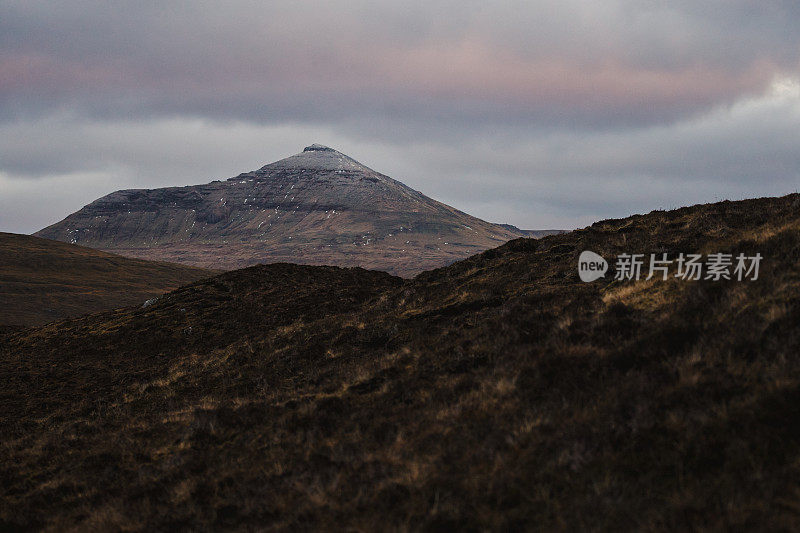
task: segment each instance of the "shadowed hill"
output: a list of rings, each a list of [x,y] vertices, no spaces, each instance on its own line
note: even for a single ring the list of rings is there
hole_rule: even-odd
[[[200,278],[214,275],[213,271],[173,264],[131,259],[74,245],[26,235],[0,233],[0,325],[34,325],[74,316],[143,303],[148,299]]]
[[[407,281],[370,271],[285,265],[258,266],[187,285],[145,309],[136,307],[9,334],[1,344],[0,435],[0,523],[10,526],[97,529],[387,529],[468,530],[551,529],[798,529],[800,519],[800,195],[712,204],[600,222],[586,229],[536,240],[522,239]],[[587,248],[609,258],[625,253],[760,253],[764,257],[758,281],[613,281],[613,274],[593,283],[580,283],[576,269],[578,254]]]

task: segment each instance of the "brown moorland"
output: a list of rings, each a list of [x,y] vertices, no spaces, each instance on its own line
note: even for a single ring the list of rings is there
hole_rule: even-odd
[[[13,529],[86,530],[505,530],[734,529],[793,530],[800,528],[800,194],[783,197],[711,204],[599,222],[579,231],[537,239],[520,239],[409,281],[366,270],[274,264],[230,272],[182,287],[145,309],[137,306],[7,334],[0,345],[0,525]],[[579,252],[588,249],[610,258],[622,253],[760,253],[764,256],[758,281],[613,281],[613,274],[593,283],[580,283],[576,267]]]
[[[0,326],[40,325],[54,320],[138,304],[183,285],[219,273],[214,271],[168,263],[132,259],[75,245],[32,236],[0,232]]]

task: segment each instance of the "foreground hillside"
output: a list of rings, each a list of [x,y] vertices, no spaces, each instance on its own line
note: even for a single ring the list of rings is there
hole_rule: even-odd
[[[511,529],[734,529],[797,530],[800,521],[800,196],[721,203],[600,222],[583,230],[536,240],[522,239],[408,281],[377,272],[276,264],[231,272],[178,289],[149,307],[120,310],[15,333],[0,343],[0,524],[10,527],[89,530],[350,529],[506,530]],[[592,283],[580,283],[576,267],[579,253],[588,248],[608,258],[624,253],[760,253],[764,258],[757,281],[613,281],[613,274]]]
[[[26,235],[0,233],[0,325],[37,325],[63,318],[138,304],[182,285],[215,274],[212,271],[172,264],[131,259],[78,246]]]
[[[139,258],[170,261],[208,268],[231,269],[265,263],[284,262],[321,265],[359,266],[409,277],[427,269],[443,266],[519,237],[552,233],[521,230],[513,226],[488,223],[430,198],[385,175],[375,171],[331,148],[315,144],[292,156],[229,179],[201,185],[143,190],[120,190],[95,201],[61,221],[42,230],[36,235]]]

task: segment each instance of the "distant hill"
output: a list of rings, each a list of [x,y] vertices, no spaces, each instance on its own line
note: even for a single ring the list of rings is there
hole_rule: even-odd
[[[547,230],[529,230],[521,229],[516,226],[509,224],[498,224],[501,226],[511,231],[519,233],[526,237],[535,238],[539,238],[550,235],[554,235],[567,232],[567,230],[555,230],[551,229]]]
[[[79,246],[26,235],[0,233],[0,325],[29,325],[42,324],[55,320],[137,304],[192,281],[215,274],[211,271],[180,265],[127,258]]]
[[[203,185],[145,190],[117,191],[95,201],[60,222],[39,231],[36,235],[135,257],[170,261],[204,267],[230,269],[262,263],[283,262],[324,265],[360,266],[406,276],[445,265],[516,238],[534,235],[511,226],[488,223],[434,200],[330,148],[314,144],[298,154],[236,177]]]
[[[711,204],[599,222],[581,230],[537,239],[520,239],[410,280],[365,270],[276,264],[229,272],[182,287],[147,308],[137,306],[26,330],[0,338],[0,523],[5,529],[88,530],[173,530],[650,531],[735,530],[798,531],[800,521],[800,194],[784,197]],[[615,280],[613,258],[625,254],[762,254],[758,281]],[[613,262],[608,276],[587,284],[578,280],[578,256],[589,249]]]

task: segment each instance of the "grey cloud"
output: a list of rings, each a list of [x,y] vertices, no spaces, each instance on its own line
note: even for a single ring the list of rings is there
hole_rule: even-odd
[[[480,122],[492,126],[518,121],[534,121],[570,127],[650,123],[683,117],[717,103],[760,91],[777,71],[797,71],[800,52],[797,9],[789,3],[764,2],[755,9],[743,0],[723,3],[614,1],[488,2],[269,2],[238,1],[221,4],[186,2],[120,2],[80,1],[57,3],[30,0],[0,3],[0,62],[7,73],[0,83],[0,116],[8,118],[65,107],[104,118],[170,116],[176,115],[269,122],[283,120],[368,122],[379,115],[400,126],[407,120],[452,124]]]
[[[796,86],[781,96],[767,93],[776,76],[792,80],[800,71],[800,3],[785,0],[720,2],[627,0],[377,2],[364,0],[199,3],[190,1],[0,0],[0,228],[32,232],[107,192],[121,188],[187,184],[225,178],[297,152],[312,141],[326,143],[430,195],[483,218],[528,227],[575,227],[600,218],[718,199],[790,192],[798,188],[800,113]]]
[[[546,129],[476,131],[447,135],[441,131],[437,141],[421,138],[402,142],[348,135],[329,125],[288,124],[263,126],[240,122],[219,123],[185,119],[120,122],[94,122],[73,115],[0,127],[0,158],[10,170],[0,184],[30,182],[36,175],[42,185],[37,190],[41,208],[38,226],[25,226],[30,232],[63,217],[68,211],[54,212],[47,199],[60,193],[49,184],[64,179],[58,172],[95,176],[80,205],[115,189],[190,184],[226,178],[300,151],[305,144],[316,141],[334,146],[364,163],[429,195],[483,218],[530,228],[578,227],[599,219],[702,202],[795,192],[800,184],[800,84],[789,82],[784,91],[742,100],[732,106],[722,106],[691,119],[654,127],[641,127],[612,131],[554,131]],[[32,198],[20,196],[20,207]]]
[[[466,144],[436,145],[426,144],[412,145],[395,166],[398,174],[413,176],[413,182],[425,184],[427,193],[437,197],[447,197],[451,203],[481,216],[497,221],[504,221],[504,213],[513,213],[515,224],[528,227],[555,226],[575,227],[603,218],[697,203],[795,192],[800,185],[800,86],[794,84],[788,95],[767,94],[756,98],[742,100],[733,106],[723,106],[689,120],[656,127],[631,128],[612,132],[565,132],[531,131],[525,136],[502,134],[482,137]],[[424,176],[435,176],[432,180],[424,181]]]
[[[20,179],[40,179],[72,173],[105,173],[112,175],[120,169],[136,181],[117,185],[144,187],[163,185],[202,183],[216,179],[224,179],[244,171],[259,168],[272,160],[288,156],[300,150],[309,138],[324,140],[333,143],[335,136],[329,127],[291,124],[279,124],[265,127],[239,122],[212,122],[196,119],[131,120],[122,122],[94,121],[72,114],[62,114],[31,120],[0,124],[0,159],[3,171]]]

